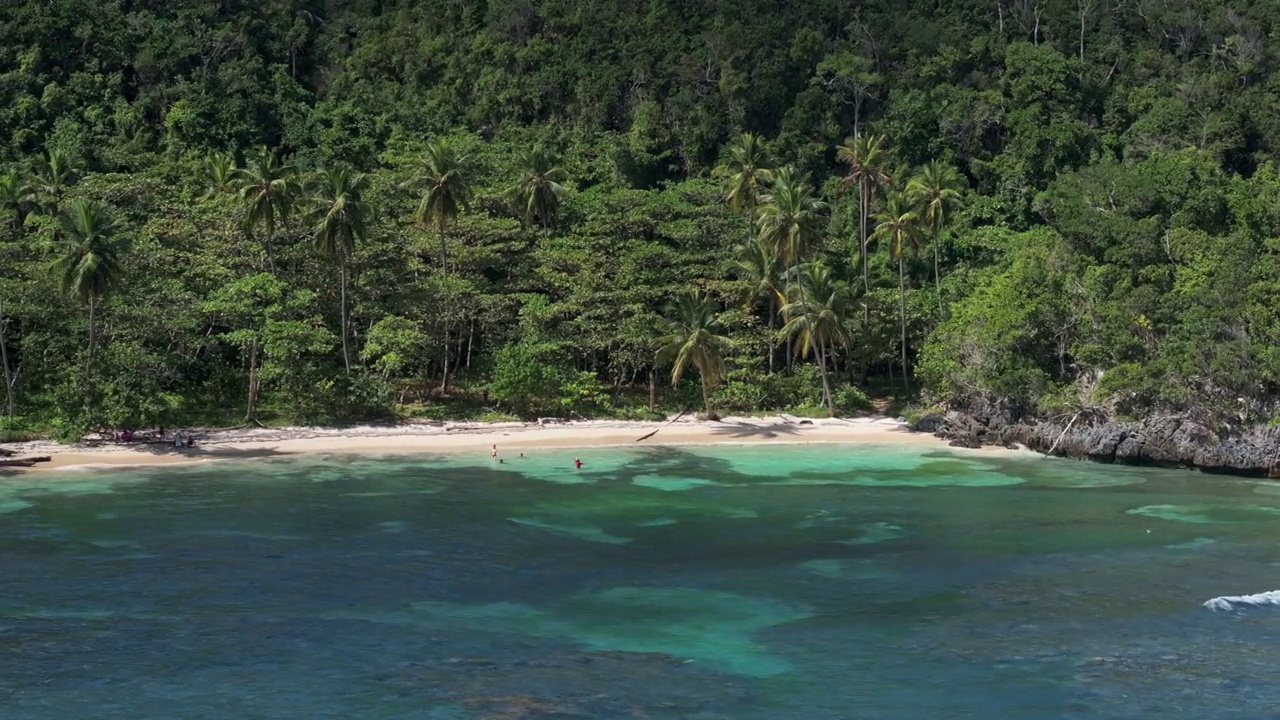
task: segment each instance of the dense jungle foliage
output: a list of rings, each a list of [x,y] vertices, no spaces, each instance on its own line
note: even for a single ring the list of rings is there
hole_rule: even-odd
[[[932,3],[736,0],[18,0],[0,8],[0,339],[6,427],[74,437],[89,429],[175,423],[338,422],[383,416],[481,413],[632,416],[690,406],[725,411],[851,412],[867,407],[867,393],[957,403],[1002,397],[1047,413],[1087,408],[1123,415],[1178,411],[1241,423],[1274,417],[1280,366],[1279,2],[1260,0],[941,0]]]

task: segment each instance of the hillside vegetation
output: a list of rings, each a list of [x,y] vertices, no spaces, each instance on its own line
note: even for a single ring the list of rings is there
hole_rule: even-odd
[[[408,414],[639,415],[656,410],[851,412],[866,408],[868,392],[957,405],[1000,398],[1043,413],[1088,409],[1121,416],[1183,411],[1221,422],[1253,424],[1275,416],[1280,367],[1280,86],[1276,2],[1215,3],[1192,0],[943,0],[936,3],[738,0],[346,0],[18,0],[0,9],[0,340],[5,428],[74,437],[91,429],[178,423],[337,422]]]

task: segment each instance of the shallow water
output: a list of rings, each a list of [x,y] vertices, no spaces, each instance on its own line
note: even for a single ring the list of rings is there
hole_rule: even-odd
[[[1280,705],[1280,608],[1217,614],[1200,607],[1208,598],[1280,589],[1280,496],[1271,485],[1183,472],[1110,467],[1021,456],[957,455],[914,447],[821,446],[578,450],[586,465],[575,472],[567,450],[532,453],[494,467],[486,457],[311,458],[0,479],[0,719],[281,718],[666,718],[754,720],[851,718],[1274,718]]]

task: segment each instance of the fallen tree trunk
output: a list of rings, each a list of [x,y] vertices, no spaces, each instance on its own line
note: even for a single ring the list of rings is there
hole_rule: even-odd
[[[0,467],[20,467],[27,468],[32,467],[38,463],[49,462],[53,459],[49,456],[42,456],[40,457],[18,458],[0,460]]]
[[[673,419],[662,426],[636,439],[635,442],[640,442],[650,438],[657,434],[661,429],[666,427],[681,419],[685,415],[690,411],[686,408]]]

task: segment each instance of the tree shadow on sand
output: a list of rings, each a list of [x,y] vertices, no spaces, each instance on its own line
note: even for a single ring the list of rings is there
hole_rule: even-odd
[[[793,424],[777,423],[763,424],[735,423],[725,423],[713,428],[713,434],[719,437],[734,439],[762,438],[768,439],[786,436],[796,436],[799,432],[799,427]]]
[[[205,445],[177,448],[170,444],[148,444],[128,447],[129,449],[161,457],[197,459],[252,459],[287,456],[295,453],[282,451],[274,447],[258,448],[239,448],[231,446]]]

